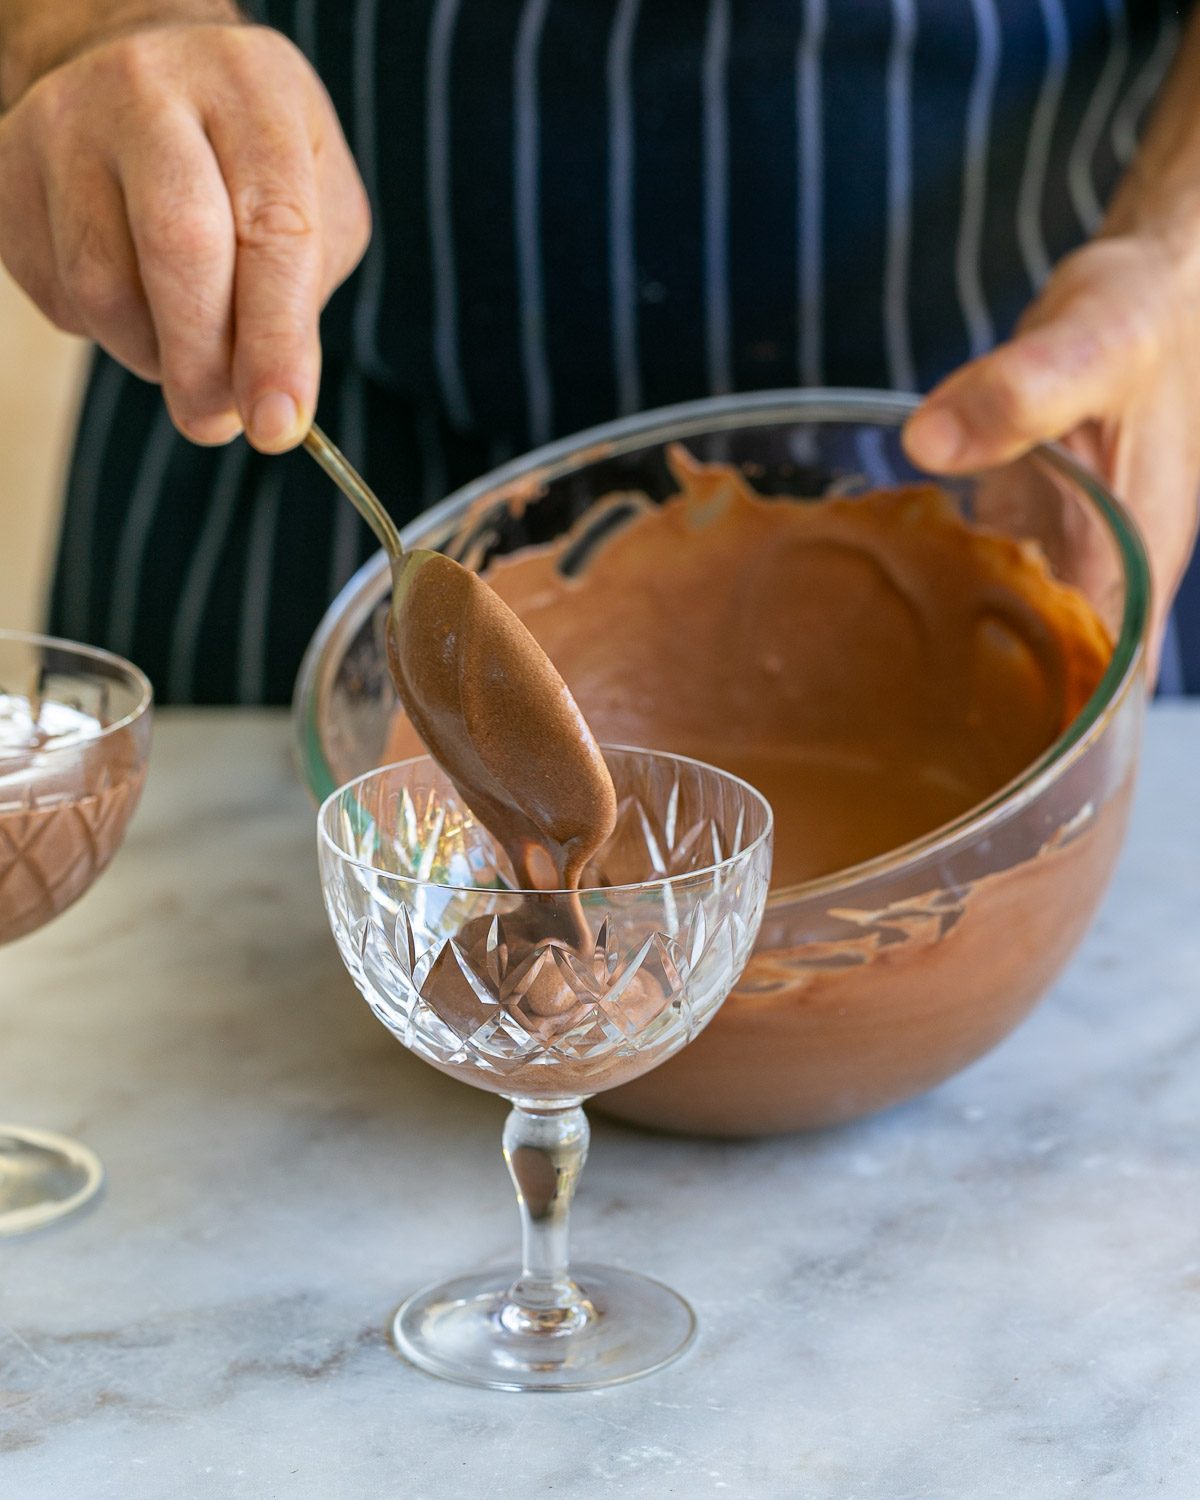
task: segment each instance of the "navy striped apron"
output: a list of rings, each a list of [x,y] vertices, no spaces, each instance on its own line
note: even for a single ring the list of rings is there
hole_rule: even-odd
[[[1136,0],[261,0],[256,12],[298,42],[328,85],[374,202],[376,233],[365,263],[327,308],[320,418],[404,521],[456,486],[528,446],[639,409],[726,391],[817,383],[921,389],[1007,332],[1054,262],[1094,230],[1179,40],[1176,5]],[[163,702],[286,702],[308,636],[334,593],[374,548],[370,535],[305,456],[264,460],[240,441],[222,450],[198,450],[174,434],[157,391],[99,357],[90,380],[72,467],[52,605],[52,629],[133,656],[150,674]],[[1166,656],[1167,686],[1200,686],[1200,576],[1192,576]]]

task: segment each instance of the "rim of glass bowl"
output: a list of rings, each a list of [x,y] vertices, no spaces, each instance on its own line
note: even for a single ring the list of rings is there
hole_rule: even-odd
[[[46,634],[0,627],[0,643],[10,642],[37,647],[51,647],[87,660],[115,667],[128,676],[139,695],[136,703],[125,715],[102,728],[97,734],[59,744],[50,742],[38,751],[39,755],[73,752],[77,753],[82,747],[93,745],[129,727],[149,710],[153,702],[153,687],[145,673],[126,658],[105,649]]]
[[[1045,444],[1031,452],[1077,485],[1106,524],[1120,557],[1125,587],[1123,618],[1110,663],[1093,694],[1070,725],[1029,767],[963,815],[904,845],[826,875],[769,892],[768,907],[841,890],[970,841],[1031,802],[1101,734],[1143,658],[1149,614],[1150,574],[1144,546],[1132,516],[1108,489],[1058,445]],[[482,475],[415,518],[400,532],[404,544],[461,519],[471,506],[511,485],[547,482],[596,460],[715,431],[799,421],[900,426],[918,404],[917,396],[858,388],[825,388],[818,390],[773,390],[710,398],[639,413],[548,444]],[[330,640],[345,626],[350,608],[387,567],[381,553],[360,567],[329,607],[302,660],[294,697],[295,736],[309,787],[332,782],[312,717],[317,703],[319,669]]]
[[[524,896],[575,896],[617,893],[674,886],[710,877],[748,859],[773,834],[774,814],[770,802],[755,786],[734,774],[690,756],[623,744],[605,743],[601,749],[684,765],[698,766],[747,791],[765,813],[766,821],[763,830],[741,849],[722,860],[683,873],[616,885],[582,886],[576,889],[536,890],[504,885],[501,894]],[[489,888],[422,879],[404,875],[350,855],[332,835],[327,826],[327,815],[335,803],[357,786],[376,777],[417,765],[437,765],[430,755],[422,755],[384,765],[361,774],[329,794],[318,809],[319,838],[341,861],[359,869],[416,886],[458,894],[475,893]]]

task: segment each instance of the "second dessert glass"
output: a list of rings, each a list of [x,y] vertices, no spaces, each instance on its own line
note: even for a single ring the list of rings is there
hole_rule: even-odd
[[[772,815],[766,800],[746,782],[682,756],[606,747],[619,807],[616,830],[586,871],[580,891],[532,892],[515,890],[506,857],[427,757],[368,773],[328,797],[319,814],[320,868],[326,906],[343,961],[376,1015],[407,1047],[441,1070],[511,1099],[502,1145],[523,1217],[523,1254],[519,1269],[460,1277],[417,1293],[398,1310],[393,1329],[400,1352],[427,1371],[464,1383],[508,1390],[580,1390],[623,1382],[659,1369],[683,1353],[695,1334],[695,1316],[681,1297],[655,1281],[610,1267],[568,1264],[568,1209],[589,1145],[584,1099],[649,1071],[688,1043],[716,1013],[749,958],[764,909],[771,865]]]
[[[50,637],[0,630],[0,946],[37,931],[81,897],[108,865],[121,843],[144,784],[151,739],[152,687],[137,667],[107,652]],[[31,1127],[0,1124],[0,1237],[37,1229],[75,1211],[96,1196],[103,1182],[103,1168],[91,1149],[64,1136]]]

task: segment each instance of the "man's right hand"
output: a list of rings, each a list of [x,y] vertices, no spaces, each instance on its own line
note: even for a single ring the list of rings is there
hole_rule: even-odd
[[[280,452],[299,443],[313,417],[320,375],[319,315],[327,299],[359,262],[370,236],[370,215],[365,193],[331,102],[303,55],[279,32],[236,23],[163,25],[119,34],[71,57],[32,83],[0,122],[0,258],[23,288],[59,328],[90,337],[139,376],[161,383],[172,419],[186,436],[203,444],[225,443],[242,430],[261,451]]]

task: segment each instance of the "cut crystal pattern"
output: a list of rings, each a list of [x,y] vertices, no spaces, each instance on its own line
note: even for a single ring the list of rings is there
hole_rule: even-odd
[[[714,771],[633,754],[630,761],[670,770],[621,787],[615,834],[586,873],[581,896],[513,894],[502,855],[438,777],[402,785],[403,771],[384,773],[344,792],[332,827],[346,855],[322,842],[323,881],[330,920],[345,962],[376,1014],[404,1043],[434,1064],[498,1091],[550,1097],[592,1092],[645,1071],[689,1041],[714,1013],[747,961],[766,897],[771,855],[765,843],[736,860],[748,838],[747,793]]]

